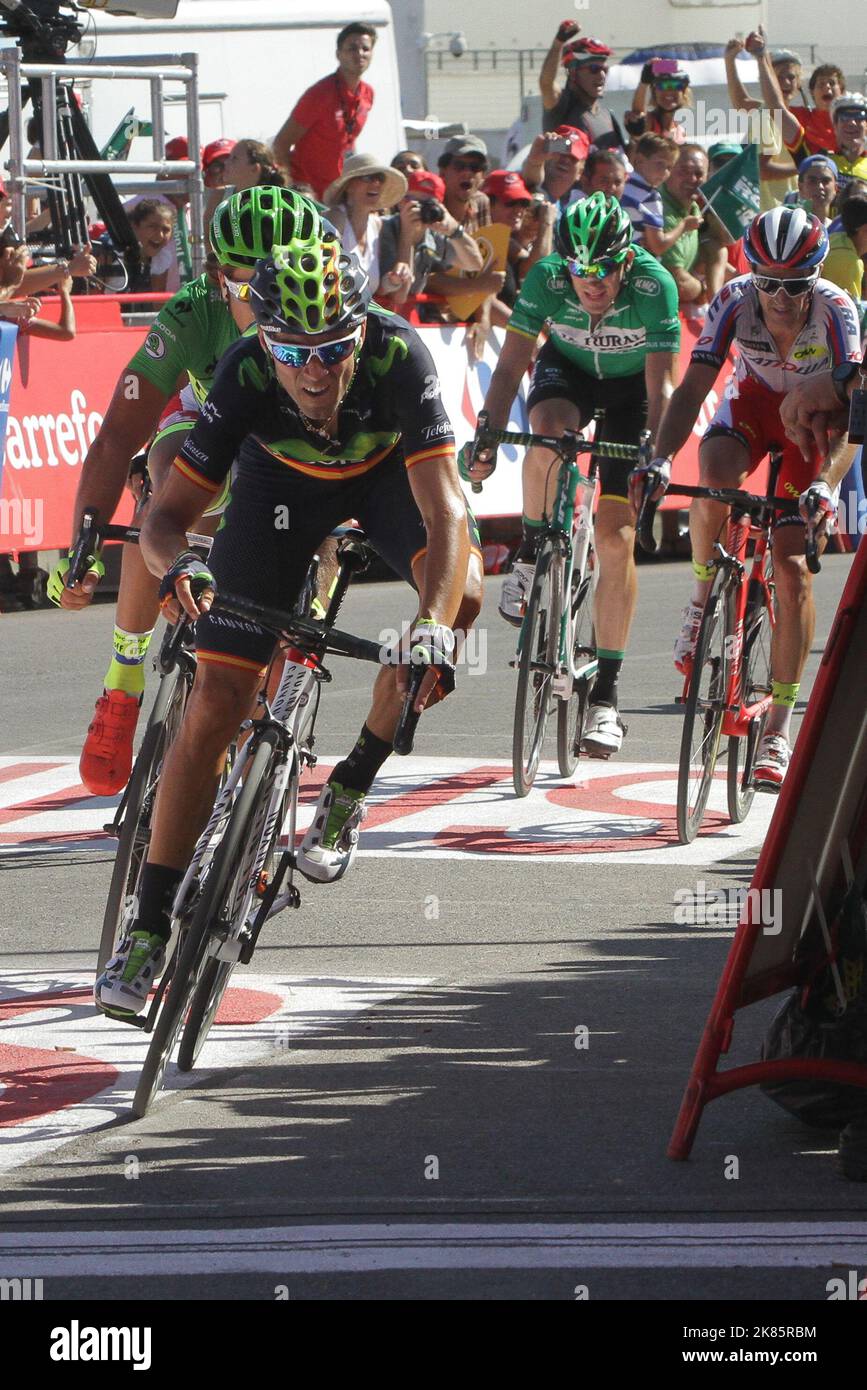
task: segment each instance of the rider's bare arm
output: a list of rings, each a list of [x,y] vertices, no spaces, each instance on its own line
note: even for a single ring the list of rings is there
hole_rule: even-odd
[[[459,483],[454,453],[450,456],[421,461],[410,467],[408,476],[412,492],[424,522],[428,541],[424,570],[424,577],[419,598],[419,615],[447,626],[452,624],[459,609],[464,592],[469,554],[466,501]]]
[[[674,392],[676,382],[677,356],[674,352],[647,352],[645,363],[645,376],[648,398],[648,412],[647,427],[653,439],[655,439]]]
[[[176,469],[172,469],[158,495],[152,503],[141,531],[140,548],[146,564],[153,574],[162,578],[179,554],[188,549],[187,531],[193,529],[210,494]]]
[[[89,450],[83,465],[75,502],[73,535],[77,534],[85,507],[95,508],[102,520],[109,521],[114,514],[126,484],[130,462],[146,443],[156,426],[168,397],[141,375],[126,370],[119,379],[100,430]]]
[[[507,426],[511,407],[523,376],[531,362],[536,343],[534,338],[515,332],[507,332],[494,374],[486,396],[484,408],[488,412],[490,426],[494,429],[503,429]]]
[[[673,392],[659,430],[655,438],[655,452],[659,458],[673,458],[686,443],[705,399],[713,387],[718,375],[718,368],[700,363],[691,363],[682,381]]]

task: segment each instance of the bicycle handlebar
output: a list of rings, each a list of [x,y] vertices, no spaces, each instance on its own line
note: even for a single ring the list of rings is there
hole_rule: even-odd
[[[795,515],[799,509],[799,500],[789,497],[769,497],[737,489],[720,489],[701,486],[675,484],[666,489],[665,493],[713,500],[751,513],[766,509],[789,515]],[[647,483],[636,526],[638,540],[641,547],[647,554],[656,554],[657,546],[653,533],[653,523],[659,502],[651,501],[650,494],[655,486],[652,477]],[[812,574],[817,574],[821,571],[816,534],[813,525],[806,527],[805,550],[807,567]]]

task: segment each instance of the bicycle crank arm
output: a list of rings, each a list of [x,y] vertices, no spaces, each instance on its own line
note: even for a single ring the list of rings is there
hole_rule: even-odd
[[[270,916],[275,915],[286,906],[300,907],[300,893],[293,884],[275,908],[275,902],[287,870],[295,867],[295,859],[294,850],[286,850],[282,854],[276,871],[266,890],[239,958],[242,964],[248,964],[251,958],[262,928]]]

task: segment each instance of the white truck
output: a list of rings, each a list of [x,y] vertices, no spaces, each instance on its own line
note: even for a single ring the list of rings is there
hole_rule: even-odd
[[[100,7],[88,11],[87,31],[79,47],[70,51],[68,59],[108,63],[114,57],[145,58],[194,52],[199,55],[200,122],[203,145],[221,136],[258,139],[270,143],[304,89],[336,68],[335,41],[339,30],[352,20],[371,23],[378,37],[368,78],[375,91],[374,105],[357,146],[388,162],[405,143],[401,114],[399,81],[392,12],[387,0],[364,0],[351,6],[331,0],[179,0],[175,18],[120,17],[104,11],[105,0],[95,0]],[[148,84],[116,78],[109,82],[79,83],[97,144],[101,146],[131,107],[144,120],[150,115]],[[164,116],[167,137],[185,134],[182,88],[177,85],[177,98],[167,95]],[[134,144],[130,158],[151,156],[143,140]],[[130,0],[130,8],[148,9],[142,0]],[[172,8],[156,3],[153,10]]]

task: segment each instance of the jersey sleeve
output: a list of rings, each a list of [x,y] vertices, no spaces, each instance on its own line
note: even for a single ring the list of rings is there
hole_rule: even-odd
[[[861,361],[861,346],[859,316],[854,302],[848,293],[835,287],[829,285],[825,297],[827,313],[827,336],[833,367],[846,362]]]
[[[635,280],[635,303],[639,316],[645,327],[647,353],[666,352],[678,353],[680,346],[680,326],[677,285],[672,275],[661,264],[653,269],[653,274],[639,274]]]
[[[507,331],[535,340],[556,307],[556,300],[548,288],[548,282],[556,272],[546,258],[532,267],[524,280],[507,326]],[[566,271],[564,267],[561,274],[565,284]]]
[[[182,476],[196,484],[209,494],[217,493],[230,470],[242,442],[251,429],[255,419],[257,402],[261,402],[261,389],[256,389],[265,379],[250,357],[250,340],[244,338],[224,355],[218,368],[212,389],[201,407],[197,422],[187,437],[173,465]]]
[[[383,383],[389,394],[394,420],[400,431],[405,463],[408,469],[423,461],[454,455],[455,443],[452,425],[441,400],[441,387],[437,370],[430,352],[419,336],[411,329],[404,329],[397,340],[401,343],[392,369]]]
[[[736,333],[738,310],[742,299],[737,289],[730,285],[724,287],[716,296],[709,307],[703,330],[691,355],[691,363],[710,366],[721,369],[729,354]]]
[[[144,342],[129,363],[128,370],[142,376],[168,397],[174,393],[179,376],[187,370],[189,356],[182,324],[190,317],[187,290],[183,289],[163,306],[151,327]],[[187,312],[179,316],[175,310],[182,307]]]

